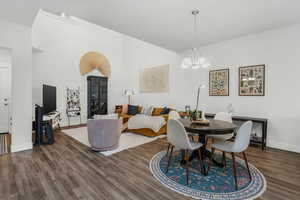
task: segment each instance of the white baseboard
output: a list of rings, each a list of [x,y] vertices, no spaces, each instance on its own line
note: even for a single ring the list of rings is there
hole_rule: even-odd
[[[295,145],[283,143],[272,140],[273,141],[269,141],[268,143],[268,147],[270,147],[278,149],[290,151],[298,153],[300,153],[300,147],[299,145]]]
[[[12,145],[11,147],[11,151],[12,153],[22,151],[29,150],[33,148],[33,144],[31,143],[27,143],[29,144],[16,145]]]

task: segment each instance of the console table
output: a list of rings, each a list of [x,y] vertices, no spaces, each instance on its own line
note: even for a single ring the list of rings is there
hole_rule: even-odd
[[[247,121],[251,121],[255,123],[258,123],[262,125],[262,137],[260,138],[251,138],[251,143],[254,144],[260,144],[263,151],[264,150],[266,149],[267,133],[267,129],[268,119],[262,118],[251,117],[239,116],[232,116],[232,120],[235,121],[239,121],[243,122]],[[209,118],[213,118],[215,115],[216,114],[206,113],[205,112],[205,117]]]

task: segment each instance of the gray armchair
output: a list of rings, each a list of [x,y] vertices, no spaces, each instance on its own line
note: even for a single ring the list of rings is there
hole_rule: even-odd
[[[122,120],[120,119],[90,119],[92,120],[88,120],[87,124],[88,130],[88,136],[89,142],[93,150],[98,151],[104,151],[113,150],[117,148],[118,148],[120,135],[121,135],[122,124]]]

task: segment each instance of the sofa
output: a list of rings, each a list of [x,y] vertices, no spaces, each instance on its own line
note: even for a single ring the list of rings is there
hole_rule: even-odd
[[[130,132],[140,134],[145,136],[152,137],[161,135],[166,134],[167,130],[167,122],[158,132],[154,132],[153,130],[148,128],[136,129],[126,129],[123,131]],[[159,114],[162,112],[163,108],[159,107],[155,107],[152,112],[152,116],[161,116],[165,119],[166,123],[168,119],[168,114]],[[129,115],[125,113],[120,113],[120,117],[124,118],[123,119],[123,123],[126,123],[133,115]],[[141,110],[143,109],[138,109]]]

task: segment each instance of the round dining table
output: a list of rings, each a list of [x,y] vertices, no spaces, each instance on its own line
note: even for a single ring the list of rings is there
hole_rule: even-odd
[[[203,156],[203,159],[208,157],[209,159],[211,156],[211,152],[207,149],[205,144],[207,143],[206,140],[207,140],[209,135],[218,135],[231,134],[236,131],[234,130],[238,127],[236,125],[230,122],[223,121],[219,120],[215,120],[213,119],[209,120],[209,124],[201,124],[193,122],[189,119],[180,119],[179,121],[182,123],[185,128],[186,131],[192,133],[196,134],[200,137],[198,137],[198,141],[203,144],[202,149],[201,147],[201,152]],[[190,161],[194,159],[195,158],[199,158],[198,151],[193,151],[189,159]],[[217,162],[217,161],[213,159],[214,164],[215,164],[220,167],[224,167],[223,163]],[[183,164],[185,163],[184,159],[182,159],[181,163]],[[203,169],[204,173],[207,170]]]

